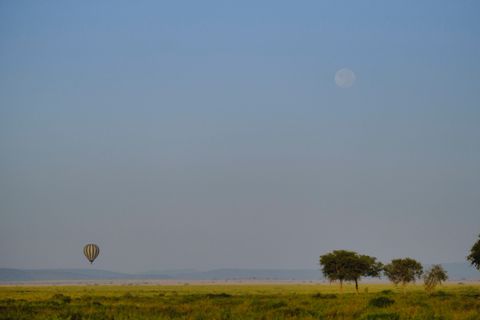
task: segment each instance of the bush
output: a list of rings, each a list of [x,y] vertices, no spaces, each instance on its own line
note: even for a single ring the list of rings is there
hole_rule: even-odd
[[[371,299],[369,302],[369,306],[376,307],[387,307],[391,305],[395,302],[394,300],[387,297],[382,296]]]

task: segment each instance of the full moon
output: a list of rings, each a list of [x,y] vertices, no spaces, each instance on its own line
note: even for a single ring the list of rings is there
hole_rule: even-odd
[[[344,88],[348,88],[352,86],[354,83],[356,79],[356,77],[353,71],[347,68],[342,68],[336,72],[334,79],[335,83],[338,87]]]

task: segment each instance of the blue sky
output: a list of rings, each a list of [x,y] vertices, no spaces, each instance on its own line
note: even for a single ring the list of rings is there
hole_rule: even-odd
[[[480,230],[480,112],[479,107],[480,41],[479,3],[475,1],[177,1],[166,2],[92,1],[4,1],[0,3],[0,268],[83,267],[86,261],[80,254],[83,243],[94,241],[102,248],[96,267],[122,271],[141,271],[151,269],[237,267],[315,268],[319,255],[333,249],[350,249],[377,256],[383,261],[408,255],[427,263],[463,261]],[[333,80],[336,71],[346,66],[355,72],[357,81],[350,89],[338,88]]]

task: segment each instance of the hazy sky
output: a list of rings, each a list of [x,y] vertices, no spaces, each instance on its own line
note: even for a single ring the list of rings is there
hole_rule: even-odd
[[[410,256],[426,263],[463,261],[480,230],[480,3],[476,1],[273,1],[0,1],[0,267],[33,268],[88,267],[81,249],[86,242],[98,243],[102,252],[93,267],[121,271],[137,271],[185,268],[249,267],[254,268],[318,268],[318,255],[333,249],[351,249],[379,257],[383,262],[395,257]],[[334,82],[335,71],[345,67],[355,71],[356,81],[351,88],[338,88]]]

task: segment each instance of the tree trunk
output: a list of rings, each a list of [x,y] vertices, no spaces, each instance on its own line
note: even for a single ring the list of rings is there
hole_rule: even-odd
[[[358,284],[358,279],[355,279],[355,285],[356,293],[358,294],[359,293]]]
[[[343,280],[340,280],[340,293],[343,294]]]

